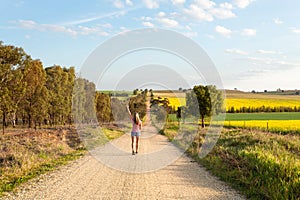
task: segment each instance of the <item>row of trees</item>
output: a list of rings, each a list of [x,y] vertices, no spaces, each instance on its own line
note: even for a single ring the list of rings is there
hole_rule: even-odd
[[[2,119],[3,132],[9,121],[14,127],[20,122],[24,124],[27,123],[29,127],[39,124],[44,123],[53,125],[54,124],[70,122],[71,120],[72,91],[75,78],[75,71],[73,67],[69,68],[69,69],[58,66],[54,66],[44,69],[42,62],[38,60],[34,60],[21,48],[10,45],[5,45],[0,41],[0,111]]]
[[[252,107],[242,107],[236,108],[233,106],[226,111],[229,113],[247,113],[264,112],[300,112],[300,107],[294,106],[295,107],[281,106],[276,106],[272,107],[268,106]]]
[[[73,101],[73,113],[75,122],[79,124],[86,123],[109,123],[113,122],[118,123],[129,120],[128,115],[126,108],[128,104],[132,113],[138,112],[141,118],[145,117],[146,111],[146,106],[147,90],[142,91],[138,94],[131,97],[126,100],[121,100],[114,96],[100,92],[99,91],[95,92],[95,85],[87,80],[81,79],[76,79],[75,83]]]
[[[132,112],[139,112],[141,117],[145,116],[146,112],[146,99],[148,90],[135,91],[136,95],[127,101],[123,101],[108,94],[97,92],[95,84],[85,79],[76,77],[74,67],[66,68],[57,65],[45,68],[41,61],[33,59],[21,48],[10,45],[5,45],[0,41],[0,120],[2,117],[2,125],[3,129],[11,123],[13,127],[20,123],[29,127],[36,127],[43,124],[54,126],[53,125],[80,123],[86,123],[109,122],[128,119],[128,115],[126,109],[126,104],[129,104]],[[121,97],[127,97],[127,95]]]

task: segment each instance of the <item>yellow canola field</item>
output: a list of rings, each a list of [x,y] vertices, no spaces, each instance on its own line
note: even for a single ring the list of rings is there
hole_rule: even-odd
[[[177,110],[177,107],[184,106],[186,105],[186,101],[185,98],[175,98],[171,97],[171,99],[169,96],[168,100],[169,98],[169,105],[176,108]]]
[[[248,121],[225,121],[224,124],[226,126],[232,126],[246,128],[256,128],[273,130],[284,131],[300,131],[300,120],[250,120]]]
[[[231,99],[226,99],[226,110],[228,110],[232,107],[236,108],[235,109],[243,107],[251,107],[258,108],[263,106],[268,107],[278,107],[282,106],[289,107],[300,107],[300,97],[299,100],[291,99],[243,99],[233,98]]]

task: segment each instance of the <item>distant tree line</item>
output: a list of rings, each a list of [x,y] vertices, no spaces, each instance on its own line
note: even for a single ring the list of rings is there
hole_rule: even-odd
[[[228,109],[227,108],[227,113],[247,113],[264,112],[300,112],[300,107],[294,106],[295,107],[281,106],[276,106],[272,107],[268,106],[252,107],[240,107],[236,108],[233,106]]]

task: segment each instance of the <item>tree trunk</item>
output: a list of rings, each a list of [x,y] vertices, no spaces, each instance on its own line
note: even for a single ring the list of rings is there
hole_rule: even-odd
[[[13,128],[17,127],[16,126],[16,119],[15,121],[16,116],[15,112],[13,112],[12,121]]]
[[[5,126],[5,122],[6,118],[5,120],[6,116],[5,112],[3,112],[3,124],[2,122],[3,129],[3,133],[4,135]]]
[[[15,124],[18,125],[18,119],[19,121],[18,116],[19,115],[16,115],[15,120]]]
[[[201,125],[203,129],[205,127],[204,120],[204,115],[201,115]]]
[[[31,128],[31,116],[32,115],[28,114],[28,128]]]

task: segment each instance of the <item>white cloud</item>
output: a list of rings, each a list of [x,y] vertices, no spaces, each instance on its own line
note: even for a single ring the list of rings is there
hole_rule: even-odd
[[[36,29],[37,27],[37,23],[31,20],[20,20],[16,23],[21,27],[27,29]]]
[[[78,34],[76,30],[74,30],[74,29],[59,25],[47,24],[43,24],[40,26],[44,28],[44,31],[48,31],[65,33],[69,34],[73,36],[76,36]]]
[[[101,27],[109,29],[112,29],[114,27],[109,23],[104,23],[106,24],[102,24]]]
[[[189,7],[184,9],[184,13],[198,20],[203,21],[213,21],[215,17],[221,19],[225,19],[232,18],[236,17],[232,10],[234,9],[233,5],[227,2],[218,5],[214,2],[209,0],[194,0],[194,2],[189,5]]]
[[[257,32],[255,29],[243,29],[242,34],[242,35],[249,36],[255,36]]]
[[[248,7],[251,3],[255,1],[256,0],[233,0],[233,2],[236,6],[240,8],[244,8]]]
[[[160,7],[159,6],[158,0],[143,0],[143,1],[147,8],[151,9],[155,9]]]
[[[213,21],[213,17],[210,13],[206,11],[202,8],[199,6],[195,4],[191,4],[189,7],[189,9],[184,9],[184,11],[187,15],[191,16],[191,17],[201,21]]]
[[[281,19],[275,18],[274,17],[273,22],[276,24],[283,24],[283,21],[279,20]]]
[[[151,17],[148,17],[142,16],[141,19],[142,20],[150,21],[153,20]]]
[[[29,35],[25,35],[26,40],[27,39],[30,39],[32,37]]]
[[[166,27],[171,28],[177,27],[178,26],[178,22],[172,19],[166,18],[161,18],[157,20]]]
[[[61,25],[45,24],[39,24],[31,20],[19,20],[17,23],[18,26],[25,29],[29,29],[33,30],[44,31],[58,32],[70,34],[70,35],[75,36],[77,35],[77,32],[74,30]]]
[[[223,3],[221,3],[220,6],[222,8],[232,10],[233,8],[232,4],[231,4],[227,2]]]
[[[226,37],[230,37],[232,35],[232,31],[231,30],[226,28],[222,26],[219,26],[219,25],[215,27],[215,31],[220,34]]]
[[[125,1],[126,5],[132,6],[133,4],[134,3],[130,0],[127,0]]]
[[[256,57],[251,56],[247,57],[240,58],[237,60],[242,60],[249,61],[252,65],[256,65],[263,68],[273,70],[280,70],[285,69],[283,70],[289,69],[300,66],[300,63],[292,62],[276,58],[264,57]]]
[[[215,6],[216,4],[215,2],[208,0],[194,0],[195,4],[202,8],[203,9],[209,9]]]
[[[159,12],[158,15],[160,17],[165,17],[167,15],[163,12]]]
[[[212,15],[220,19],[224,19],[233,18],[237,16],[229,9],[225,7],[230,7],[228,6],[219,6],[221,7],[211,9],[210,12],[210,13],[214,14]]]
[[[120,1],[122,0],[114,0],[114,2],[113,2],[115,7],[120,8],[118,9],[124,8],[124,4]]]
[[[77,20],[66,22],[65,21],[64,25],[75,25],[82,24],[94,21],[103,19],[108,18],[118,17],[124,15],[128,12],[132,10],[133,10],[135,9],[132,9],[128,10],[121,10],[113,12],[108,13],[101,15],[97,16],[84,19]]]
[[[154,24],[150,22],[146,21],[148,22],[142,22],[143,26],[153,28],[154,26]]]
[[[61,25],[51,24],[39,24],[33,21],[29,20],[19,20],[19,21],[15,23],[21,28],[27,29],[40,31],[43,32],[49,32],[62,33],[67,34],[72,36],[83,35],[89,35],[91,34],[103,36],[107,36],[110,34],[102,30],[102,28],[112,28],[112,25],[108,24],[99,25],[91,27],[83,26],[75,26],[70,27]]]
[[[79,34],[82,35],[88,35],[93,34],[101,36],[108,36],[109,34],[107,32],[103,31],[98,27],[93,27],[79,26],[78,29]]]
[[[171,12],[170,15],[172,17],[181,17],[183,15],[177,12]]]
[[[300,29],[294,28],[290,28],[290,29],[293,33],[300,34]]]
[[[264,54],[283,54],[281,52],[270,50],[257,50],[257,53]]]
[[[187,1],[183,0],[172,0],[172,3],[175,5],[180,5],[185,3]]]
[[[246,55],[249,53],[244,51],[243,51],[239,49],[226,49],[225,51],[226,53],[235,54],[242,55]]]

